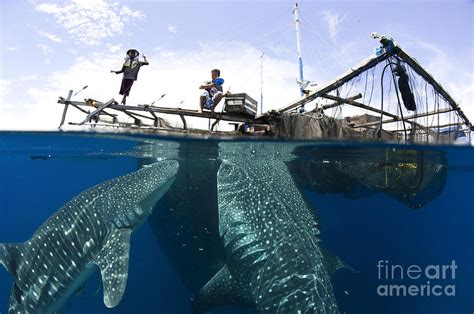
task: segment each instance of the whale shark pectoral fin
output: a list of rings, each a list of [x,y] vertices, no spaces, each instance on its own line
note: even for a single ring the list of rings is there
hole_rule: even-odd
[[[92,262],[99,266],[101,273],[104,295],[104,304],[109,308],[113,308],[119,304],[124,293],[126,286],[128,274],[128,268],[129,258],[131,229],[117,229],[109,234],[102,249],[97,256]]]
[[[224,265],[200,291],[198,296],[193,303],[193,312],[199,313],[218,306],[232,303],[247,306],[254,306],[255,304],[252,299],[249,287],[244,282],[241,278],[232,275],[227,265]]]
[[[345,268],[350,270],[355,273],[355,270],[340,258],[330,252],[326,250],[322,249],[322,253],[324,261],[324,265],[329,275],[331,276],[337,271],[342,268]]]
[[[17,286],[15,282],[14,281],[11,291],[10,296],[8,313],[11,314],[15,313],[16,314],[23,313],[24,311],[23,310],[22,301],[21,299],[22,293],[18,286]]]

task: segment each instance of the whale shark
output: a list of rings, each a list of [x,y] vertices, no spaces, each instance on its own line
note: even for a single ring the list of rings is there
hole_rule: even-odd
[[[10,296],[9,313],[56,313],[62,309],[67,302],[83,288],[90,276],[99,268],[102,280],[104,305],[111,309],[119,304],[125,291],[128,274],[128,268],[131,233],[143,224],[160,198],[165,194],[173,182],[178,169],[178,162],[173,160],[163,160],[142,168],[138,171],[103,182],[79,194],[58,210],[42,224],[29,240],[23,243],[10,243],[0,244],[0,263],[12,274],[14,281]]]
[[[219,306],[233,304],[253,307],[262,313],[339,313],[330,278],[330,274],[344,265],[339,259],[325,252],[320,246],[320,231],[317,219],[295,184],[283,160],[268,158],[231,158],[223,160],[217,174],[219,231],[225,249],[226,263],[200,291],[193,303],[194,312],[201,312]],[[251,148],[252,155],[275,153],[265,149],[257,151]]]

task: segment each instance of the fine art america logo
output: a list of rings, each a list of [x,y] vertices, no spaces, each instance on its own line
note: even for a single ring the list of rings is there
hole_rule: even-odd
[[[456,277],[456,271],[457,267],[456,263],[453,259],[450,264],[417,265],[401,266],[403,265],[392,264],[387,260],[379,260],[377,264],[378,280],[384,282],[377,286],[377,294],[380,296],[453,296],[456,294],[454,281]]]

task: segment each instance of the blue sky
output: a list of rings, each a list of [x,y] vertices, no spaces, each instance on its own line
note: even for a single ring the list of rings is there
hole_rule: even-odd
[[[141,70],[138,81],[132,90],[129,103],[149,103],[164,93],[168,94],[158,105],[175,106],[182,101],[181,107],[197,108],[199,91],[196,87],[208,77],[210,68],[219,67],[226,82],[225,90],[230,87],[233,92],[246,91],[256,99],[260,99],[260,55],[264,52],[264,109],[277,108],[298,97],[295,35],[292,12],[294,1],[136,1],[104,0],[65,1],[27,0],[5,0],[0,2],[0,129],[52,129],[58,125],[62,109],[55,101],[59,95],[65,96],[68,89],[77,90],[86,84],[90,87],[79,95],[78,99],[89,97],[105,101],[113,97],[119,99],[118,90],[121,78],[108,71],[121,69],[125,51],[133,46],[147,55],[151,65]],[[322,84],[335,77],[371,54],[378,43],[368,36],[374,31],[394,37],[402,47],[414,56],[456,99],[470,119],[474,120],[473,98],[474,94],[473,2],[465,0],[436,1],[332,1],[301,0],[299,3],[302,23],[303,55],[305,66],[305,78]],[[69,120],[80,120],[72,115]]]

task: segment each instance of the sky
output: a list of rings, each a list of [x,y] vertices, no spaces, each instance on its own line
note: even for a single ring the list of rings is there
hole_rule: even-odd
[[[30,0],[1,0],[0,6],[0,130],[55,130],[59,124],[63,108],[57,101],[59,96],[66,97],[70,88],[76,92],[87,85],[74,99],[93,98],[104,102],[112,98],[120,100],[119,91],[121,76],[109,72],[121,69],[126,50],[133,47],[147,56],[150,65],[142,68],[128,100],[128,104],[150,103],[166,94],[164,98],[154,104],[160,106],[199,109],[199,85],[210,78],[211,68],[219,68],[225,81],[224,89],[234,93],[245,92],[259,101],[263,90],[263,110],[275,109],[285,105],[299,97],[295,29],[292,12],[295,1],[274,0],[258,1],[183,1],[68,0],[64,1]],[[469,0],[334,1],[300,0],[302,51],[305,78],[320,85],[331,80],[373,53],[379,43],[368,36],[373,32],[390,35],[440,82],[459,104],[470,120],[474,121],[474,30],[474,2]],[[66,121],[80,122],[83,115],[71,107]],[[201,127],[208,122],[203,119],[195,119],[190,121],[191,127]],[[170,120],[177,126],[181,124],[179,118]]]

